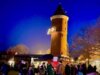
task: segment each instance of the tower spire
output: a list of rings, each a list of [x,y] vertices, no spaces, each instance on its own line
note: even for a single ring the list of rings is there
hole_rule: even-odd
[[[66,15],[65,12],[62,7],[61,2],[59,2],[58,6],[55,12],[54,11],[54,15]]]

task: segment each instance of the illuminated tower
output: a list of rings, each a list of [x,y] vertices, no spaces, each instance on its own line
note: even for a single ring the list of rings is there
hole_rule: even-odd
[[[61,4],[59,4],[56,11],[55,11],[54,15],[50,17],[51,21],[52,21],[52,25],[51,30],[52,31],[51,34],[51,54],[53,54],[55,56],[60,56],[58,55],[64,56],[68,56],[68,50],[67,35],[67,30],[68,26],[67,28],[68,20],[68,16],[65,15],[65,12],[62,8]]]

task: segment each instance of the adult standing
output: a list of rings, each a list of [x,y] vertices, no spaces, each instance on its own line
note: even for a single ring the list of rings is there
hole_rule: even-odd
[[[71,73],[71,69],[69,65],[67,64],[66,63],[65,70],[65,75],[70,75]]]
[[[29,66],[28,75],[35,75],[35,69],[34,64],[33,64]]]
[[[2,75],[8,75],[9,69],[9,65],[7,63],[3,63],[1,67],[1,69]]]
[[[50,59],[48,60],[47,69],[47,74],[50,75],[55,75],[54,69],[51,63],[52,60]]]
[[[58,66],[57,64],[56,75],[64,75],[64,64],[63,66],[62,61],[59,61]]]

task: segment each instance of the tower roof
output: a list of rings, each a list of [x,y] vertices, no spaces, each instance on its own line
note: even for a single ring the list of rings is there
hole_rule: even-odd
[[[59,4],[56,10],[53,15],[66,15],[65,12],[62,7],[61,4]]]

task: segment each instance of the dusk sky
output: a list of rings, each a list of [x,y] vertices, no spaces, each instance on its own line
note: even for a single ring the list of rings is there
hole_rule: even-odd
[[[52,16],[56,9],[59,3],[59,1],[61,2],[63,8],[66,12],[66,14],[69,18],[68,27],[68,41],[69,45],[71,41],[71,37],[72,37],[77,33],[81,30],[80,29],[84,28],[91,25],[95,25],[96,22],[99,17],[100,19],[100,0],[5,0],[0,0],[0,50],[6,50],[7,48],[15,46],[19,44],[23,44],[27,46],[29,49],[29,50],[33,52],[39,50],[46,50],[50,48],[50,35],[47,35],[47,29],[51,27],[51,23],[50,18]]]

